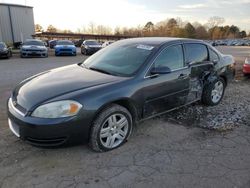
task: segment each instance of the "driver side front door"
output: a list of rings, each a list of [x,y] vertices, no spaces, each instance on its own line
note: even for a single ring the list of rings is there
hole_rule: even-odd
[[[151,69],[155,67],[161,68],[162,67],[167,67],[172,71],[166,74],[152,75],[149,74],[145,79],[145,84],[144,82],[145,87],[143,89],[143,93],[145,101],[144,106],[144,118],[152,116],[156,114],[162,113],[172,109],[176,107],[184,105],[186,102],[189,91],[189,83],[190,69],[184,65],[184,56],[182,43],[177,45],[174,45],[166,48],[159,54],[155,60]]]

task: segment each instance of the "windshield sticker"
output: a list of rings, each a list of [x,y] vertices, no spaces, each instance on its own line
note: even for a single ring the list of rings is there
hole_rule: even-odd
[[[139,45],[135,48],[146,50],[151,50],[155,47],[151,46],[143,45]]]

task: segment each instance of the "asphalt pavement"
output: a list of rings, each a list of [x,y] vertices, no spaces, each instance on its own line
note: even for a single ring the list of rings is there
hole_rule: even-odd
[[[32,58],[22,59],[16,56],[8,60],[0,60],[0,188],[29,187],[99,187],[103,188],[108,187],[138,187],[147,188],[158,187],[223,188],[250,188],[250,128],[249,121],[228,130],[211,130],[202,128],[198,125],[191,126],[187,122],[175,123],[168,117],[159,117],[145,121],[136,126],[130,140],[123,146],[110,152],[102,153],[96,153],[89,149],[87,145],[79,145],[71,147],[50,149],[36,148],[15,137],[8,128],[6,110],[6,101],[15,85],[22,80],[30,76],[46,70],[83,61],[88,58],[79,54],[75,57],[66,57]],[[221,105],[208,109],[212,112],[224,106],[233,102],[232,97],[244,96],[246,103],[250,101],[246,97],[250,93],[249,80],[235,82],[230,85]],[[246,56],[250,55],[250,47],[220,47],[220,50],[234,55],[241,64]],[[242,100],[238,97],[235,101]]]

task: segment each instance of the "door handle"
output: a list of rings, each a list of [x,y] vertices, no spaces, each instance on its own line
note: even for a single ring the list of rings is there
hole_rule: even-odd
[[[179,79],[183,79],[187,78],[187,74],[180,74],[178,78]]]

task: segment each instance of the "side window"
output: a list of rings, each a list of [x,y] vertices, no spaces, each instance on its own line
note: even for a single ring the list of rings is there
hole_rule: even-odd
[[[172,70],[178,69],[183,67],[184,63],[184,61],[182,45],[176,45],[174,46],[169,47],[165,49],[164,49],[156,59],[155,62],[155,67],[167,67],[171,69]]]
[[[206,61],[208,60],[208,54],[207,47],[205,45],[201,44],[185,44],[185,50],[188,64],[189,63],[194,62],[196,63]]]
[[[209,60],[213,62],[213,61],[218,62],[219,61],[219,57],[218,54],[211,49],[209,47]]]

